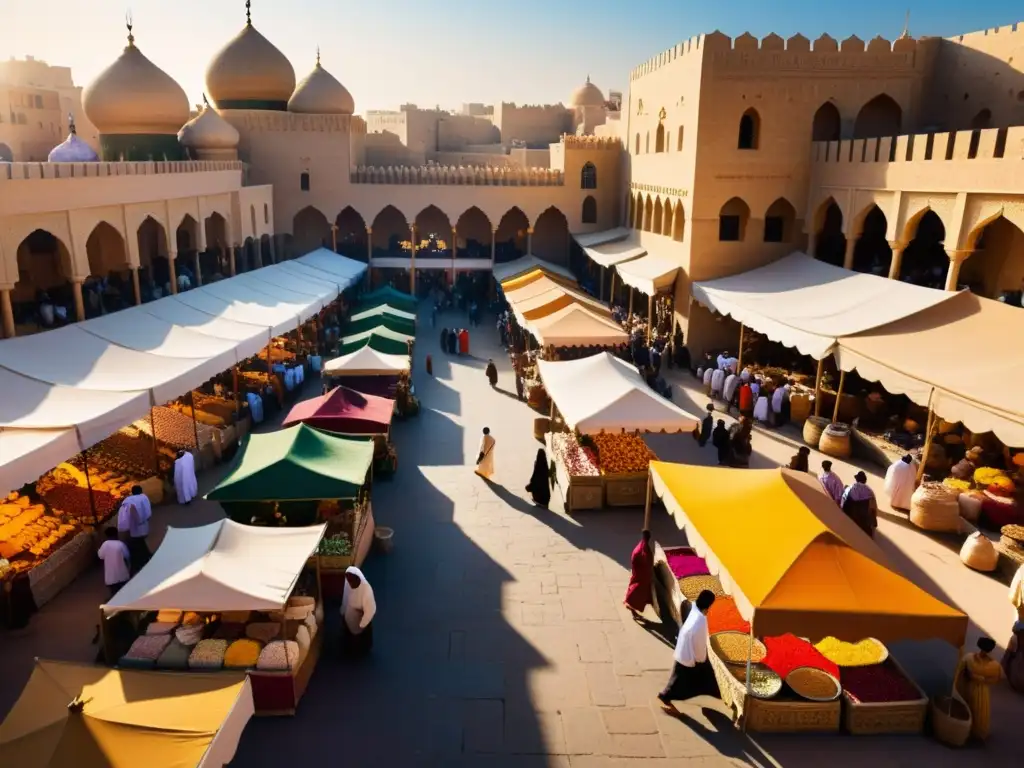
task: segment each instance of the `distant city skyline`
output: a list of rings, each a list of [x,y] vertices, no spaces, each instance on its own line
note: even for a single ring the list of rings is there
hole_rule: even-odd
[[[564,0],[523,0],[500,8],[467,0],[379,0],[371,6],[318,0],[291,0],[287,3],[253,0],[252,24],[291,60],[298,81],[312,69],[320,46],[322,63],[354,96],[357,112],[397,109],[403,103],[457,110],[463,103],[515,102],[521,104],[562,103],[588,76],[607,95],[611,89],[628,93],[629,69],[688,37],[718,29],[733,37],[747,31],[760,38],[772,32],[788,37],[798,32],[812,39],[825,32],[840,40],[854,33],[866,41],[877,35],[894,40],[902,30],[907,6],[911,12],[910,29],[914,36],[948,36],[1015,23],[1024,11],[1006,0],[974,6],[951,0],[917,0],[898,5],[876,0],[863,0],[856,8],[799,0],[769,4],[753,0],[735,0],[727,6],[666,0],[593,0],[584,6]],[[52,65],[71,67],[77,85],[85,86],[118,56],[126,43],[125,14],[130,0],[97,0],[83,7],[68,0],[5,0],[4,22],[0,27],[0,58],[33,56]],[[178,0],[174,5],[156,0],[132,0],[130,4],[137,47],[184,88],[192,104],[202,103],[206,63],[245,25],[245,0]]]

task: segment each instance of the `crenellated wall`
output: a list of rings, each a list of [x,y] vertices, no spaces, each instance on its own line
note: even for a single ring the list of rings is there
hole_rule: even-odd
[[[350,181],[354,184],[407,184],[497,186],[561,186],[564,180],[560,171],[551,169],[529,168],[502,166],[452,166],[425,165],[421,166],[360,166],[350,173]]]

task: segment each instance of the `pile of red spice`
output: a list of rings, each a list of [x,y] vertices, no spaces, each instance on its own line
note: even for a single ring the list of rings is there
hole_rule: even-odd
[[[680,579],[697,575],[709,575],[709,570],[704,559],[687,550],[668,550],[666,554],[666,559],[670,569],[676,579]]]
[[[830,661],[815,648],[811,643],[792,634],[787,634],[779,636],[763,638],[767,653],[763,663],[784,679],[794,669],[801,667],[812,667],[826,672],[839,679],[840,673],[838,666]]]
[[[844,667],[841,672],[840,680],[843,688],[853,700],[859,703],[877,703],[915,701],[922,698],[921,691],[897,669],[890,659],[881,664],[859,667]]]
[[[733,598],[728,596],[717,597],[707,614],[708,630],[710,634],[728,631],[736,631],[748,634],[750,630],[750,624],[743,619]]]

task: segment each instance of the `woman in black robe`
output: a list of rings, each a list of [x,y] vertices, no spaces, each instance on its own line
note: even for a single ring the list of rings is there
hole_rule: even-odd
[[[725,425],[724,420],[719,419],[712,433],[712,444],[717,450],[719,466],[730,466],[732,457],[731,444],[729,432]]]
[[[529,484],[525,487],[531,495],[536,505],[547,509],[550,501],[549,466],[545,450],[541,448],[537,453],[534,467]]]
[[[441,330],[440,339],[440,344],[442,352],[448,353],[449,349],[449,345],[448,343],[450,330],[446,327]]]

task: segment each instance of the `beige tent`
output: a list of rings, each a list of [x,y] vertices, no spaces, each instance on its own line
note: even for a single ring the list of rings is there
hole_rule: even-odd
[[[545,346],[567,347],[597,345],[595,346],[612,346],[629,343],[629,336],[617,322],[594,313],[582,305],[573,303],[544,317],[528,322],[527,329]]]

